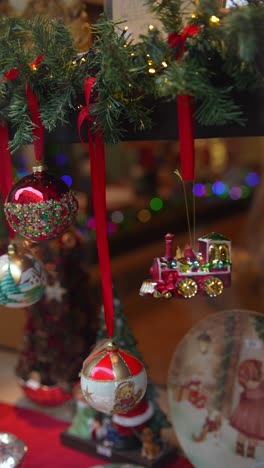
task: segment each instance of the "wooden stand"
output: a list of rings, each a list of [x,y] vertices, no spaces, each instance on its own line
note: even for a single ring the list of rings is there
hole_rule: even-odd
[[[86,453],[88,454],[95,455],[112,462],[119,463],[132,463],[146,467],[157,468],[165,468],[176,459],[178,458],[179,452],[176,447],[165,445],[159,457],[153,460],[149,460],[141,455],[141,448],[123,451],[114,449],[110,446],[106,445],[102,442],[90,440],[86,440],[72,435],[65,431],[61,433],[61,440],[62,444]]]

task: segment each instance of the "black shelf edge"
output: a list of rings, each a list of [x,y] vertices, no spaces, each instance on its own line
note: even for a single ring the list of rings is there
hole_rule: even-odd
[[[264,136],[264,91],[260,91],[252,94],[246,93],[241,93],[235,97],[235,101],[240,104],[245,120],[245,125],[233,124],[218,126],[202,126],[195,122],[194,131],[195,139],[239,137],[256,136]],[[128,126],[125,130],[125,136],[124,141],[164,140],[178,140],[178,118],[177,114],[176,101],[166,102],[158,101],[148,104],[153,111],[152,117],[153,121],[153,126],[151,130],[147,131],[134,132],[132,128]],[[45,143],[63,143],[67,144],[80,142],[77,125],[78,111],[73,111],[68,113],[67,124],[57,127],[55,131],[49,133],[45,132]],[[87,128],[84,122],[81,133],[83,140],[87,142]]]

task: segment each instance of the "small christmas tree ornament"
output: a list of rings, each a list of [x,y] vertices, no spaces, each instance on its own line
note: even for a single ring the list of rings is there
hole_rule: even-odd
[[[107,344],[98,351],[93,351],[84,362],[81,374],[81,386],[83,394],[85,398],[91,406],[99,411],[110,414],[125,414],[138,404],[143,397],[145,393],[147,385],[147,375],[143,364],[130,352],[120,349],[110,340]]]
[[[57,237],[71,225],[76,215],[78,206],[77,201],[65,182],[59,178],[48,173],[46,166],[40,165],[36,165],[33,169],[33,173],[22,178],[12,188],[7,197],[4,208],[8,222],[14,231],[31,240],[48,240]]]
[[[0,304],[4,305],[7,307],[26,307],[35,303],[40,299],[44,292],[46,283],[46,276],[42,265],[32,256],[28,254],[23,255],[18,253],[15,245],[10,244],[8,248],[8,253],[1,256],[0,259]]]

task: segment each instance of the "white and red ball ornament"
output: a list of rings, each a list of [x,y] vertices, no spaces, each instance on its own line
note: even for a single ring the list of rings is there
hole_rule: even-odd
[[[147,375],[143,364],[130,352],[119,348],[110,340],[103,348],[93,351],[84,362],[81,374],[81,386],[83,394],[89,405],[99,411],[109,414],[125,414],[138,404],[144,396],[147,386]]]
[[[41,263],[37,261],[34,257],[28,254],[24,254],[18,253],[15,245],[11,244],[8,247],[8,253],[1,256],[0,259],[0,304],[10,308],[27,307],[37,302],[42,296],[45,290],[46,282],[46,276],[45,271]]]
[[[22,178],[13,186],[7,197],[4,207],[6,217],[9,224],[13,230],[22,236],[34,241],[47,240],[57,237],[71,225],[75,218],[78,208],[78,204],[70,189],[64,181],[57,177],[48,173],[46,166],[38,165],[33,168],[33,173]]]

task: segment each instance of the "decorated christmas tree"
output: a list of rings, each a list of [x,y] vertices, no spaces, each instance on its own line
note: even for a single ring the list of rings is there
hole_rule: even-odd
[[[75,230],[72,229],[50,243],[44,242],[34,245],[31,249],[36,256],[40,258],[46,267],[48,276],[46,290],[43,298],[35,305],[28,308],[22,348],[16,370],[17,374],[25,383],[32,380],[39,385],[53,386],[57,385],[70,392],[77,381],[83,360],[89,350],[95,344],[97,325],[97,307],[95,301],[96,292],[89,284],[88,269],[85,258],[85,248]]]

